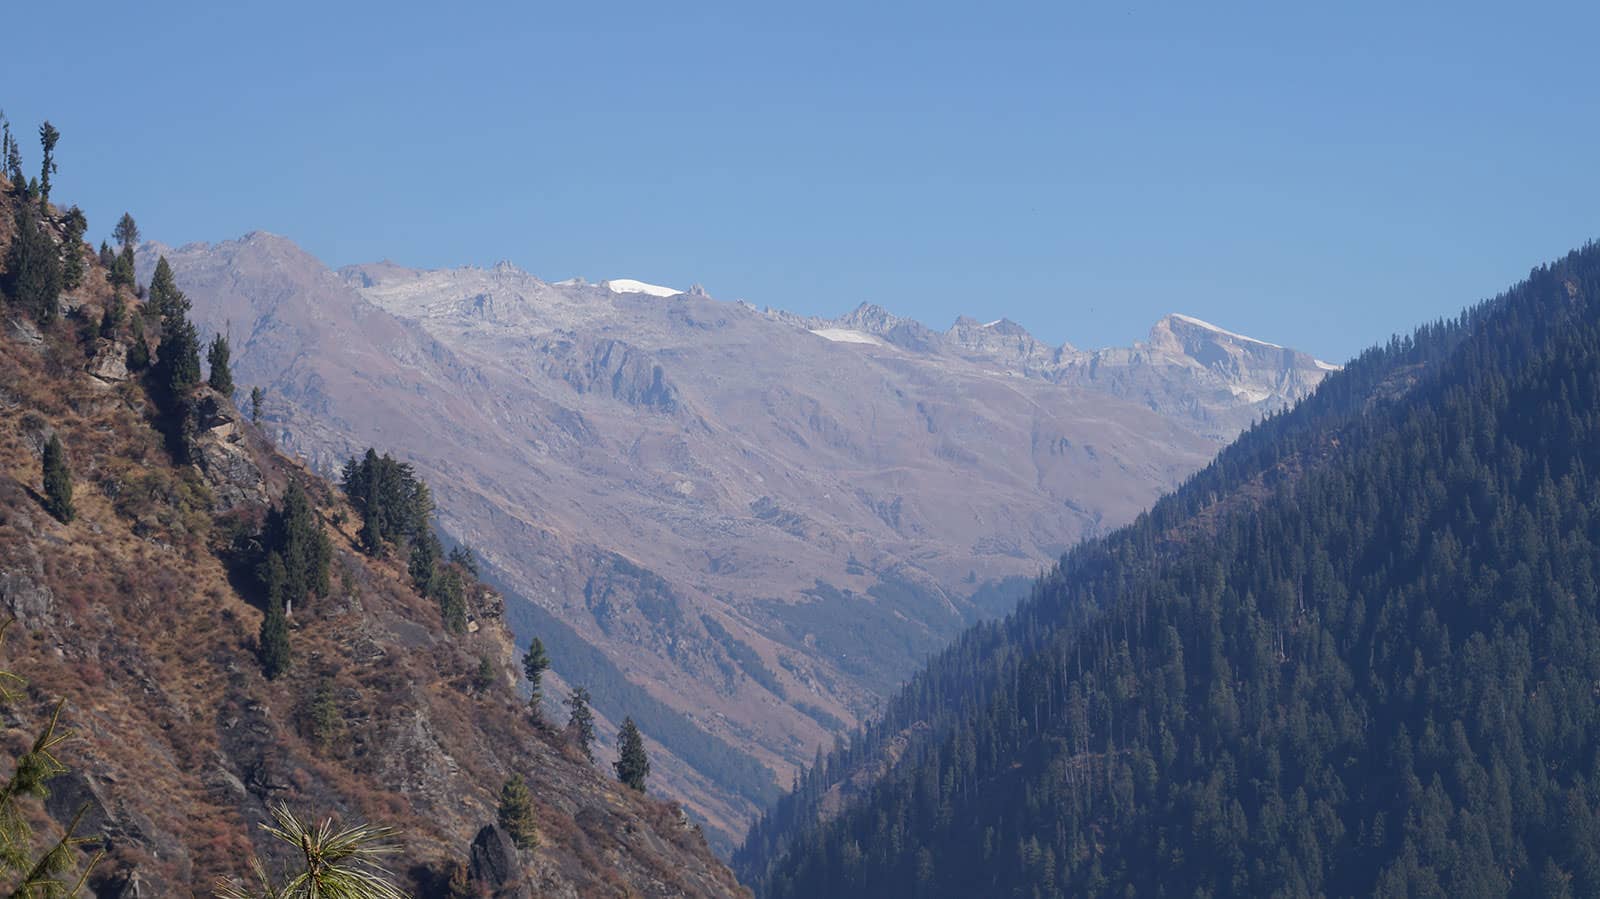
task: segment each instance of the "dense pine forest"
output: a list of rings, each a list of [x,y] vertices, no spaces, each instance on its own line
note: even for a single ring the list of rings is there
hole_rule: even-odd
[[[823,759],[752,832],[735,863],[765,897],[1600,895],[1600,341],[1600,246],[1588,245],[1469,312],[1368,351],[1294,409],[1264,421],[1133,526],[1071,551],[1009,619],[969,631],[897,695],[882,721]]]

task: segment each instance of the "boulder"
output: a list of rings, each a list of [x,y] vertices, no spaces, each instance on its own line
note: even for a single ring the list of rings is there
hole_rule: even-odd
[[[518,849],[509,835],[497,825],[491,824],[481,828],[471,846],[468,869],[470,878],[484,892],[495,899],[532,899],[532,891],[527,882]]]
[[[126,361],[128,349],[125,344],[111,340],[101,339],[96,341],[96,350],[94,355],[85,367],[86,372],[99,382],[108,386],[127,381],[130,376]]]

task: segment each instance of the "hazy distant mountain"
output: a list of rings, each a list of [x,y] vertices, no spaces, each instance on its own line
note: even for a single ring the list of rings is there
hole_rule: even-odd
[[[435,489],[443,530],[475,546],[512,594],[510,614],[522,637],[541,635],[562,678],[587,684],[608,717],[631,714],[663,748],[657,754],[662,784],[724,835],[738,832],[760,802],[833,735],[873,711],[896,684],[963,626],[1014,603],[1026,581],[1079,539],[1125,522],[1204,463],[1249,421],[1307,393],[1331,365],[1179,315],[1157,322],[1146,344],[1091,352],[1043,345],[1014,323],[961,320],[942,334],[869,304],[838,320],[810,319],[633,280],[545,282],[511,265],[422,272],[383,262],[332,272],[284,238],[257,232],[235,242],[143,249],[143,272],[166,253],[204,328],[232,332],[237,382],[267,390],[267,416],[281,443],[326,470],[369,444],[411,460]]]

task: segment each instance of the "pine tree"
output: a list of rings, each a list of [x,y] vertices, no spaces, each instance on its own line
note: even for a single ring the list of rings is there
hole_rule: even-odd
[[[550,667],[550,661],[541,640],[537,636],[530,640],[529,646],[522,659],[523,670],[530,686],[529,705],[536,719],[541,716],[542,686],[543,673]]]
[[[12,183],[13,191],[20,195],[25,193],[27,187],[26,180],[22,167],[22,160],[19,141],[11,132],[9,122],[4,124],[5,146],[5,164],[9,179]]]
[[[15,303],[41,324],[53,321],[58,316],[58,298],[61,287],[61,273],[57,250],[51,237],[46,233],[37,211],[31,204],[18,204],[14,212],[13,238],[6,257],[5,272],[0,278],[0,289]]]
[[[475,692],[484,693],[492,689],[499,680],[499,675],[492,661],[485,655],[480,655],[477,669],[473,677],[473,687]]]
[[[593,713],[590,707],[590,695],[584,687],[574,687],[566,702],[570,712],[567,728],[568,738],[575,742],[585,759],[594,763],[593,744],[595,740],[595,723]]]
[[[69,290],[77,288],[81,283],[85,270],[83,255],[84,243],[83,238],[88,226],[86,217],[79,207],[73,205],[63,217],[63,227],[64,235],[61,266],[63,287]]]
[[[650,773],[650,765],[641,734],[631,717],[626,717],[619,734],[619,757],[614,766],[619,781],[640,793],[646,792],[646,781]]]
[[[533,849],[539,844],[532,798],[526,782],[520,774],[514,774],[504,783],[500,793],[498,809],[498,824],[521,849]]]
[[[169,406],[185,398],[193,387],[200,382],[199,339],[195,326],[185,318],[169,319],[164,326],[162,337],[157,349],[155,368],[157,384]]]
[[[250,413],[252,423],[259,424],[261,416],[264,394],[260,387],[256,386],[251,388],[250,399]]]
[[[114,340],[117,336],[121,323],[125,316],[125,308],[119,296],[113,294],[106,307],[100,323],[99,334],[101,338]]]
[[[50,176],[57,171],[53,153],[60,136],[59,132],[47,119],[41,126],[39,132],[41,145],[43,149],[42,169],[39,181],[39,197],[42,207],[48,200],[51,188]]]
[[[264,674],[269,679],[274,679],[288,669],[291,663],[288,628],[284,607],[287,576],[281,556],[272,553],[265,566],[266,612],[261,625],[258,640],[258,651]]]
[[[212,389],[227,397],[232,397],[234,387],[231,372],[229,342],[225,335],[219,334],[214,337],[209,346],[208,355],[209,374],[208,383]]]
[[[139,229],[130,213],[125,212],[118,222],[114,230],[113,235],[119,246],[130,251],[138,242],[140,235]]]
[[[343,726],[343,718],[333,681],[330,677],[324,676],[317,681],[315,689],[303,708],[301,720],[307,737],[318,749],[325,752],[332,748]]]
[[[331,818],[318,824],[295,815],[284,805],[271,807],[274,824],[262,824],[263,830],[277,841],[287,844],[296,863],[286,883],[276,884],[259,856],[250,859],[256,886],[246,886],[231,878],[218,884],[215,894],[222,899],[407,899],[407,895],[393,884],[393,874],[379,862],[382,858],[400,853],[402,848],[392,841],[397,832],[391,828],[357,825],[335,831]]]
[[[63,523],[70,522],[75,516],[72,497],[71,475],[66,462],[63,448],[58,436],[52,435],[46,445],[43,456],[43,483],[47,511]]]
[[[150,365],[150,352],[145,331],[143,315],[133,315],[132,320],[132,339],[127,354],[126,364],[130,371],[137,373],[146,370]]]
[[[183,292],[177,287],[172,269],[163,255],[159,258],[148,287],[148,308],[165,322],[181,317],[186,317],[190,309],[190,304]],[[122,251],[128,255],[131,263],[131,250],[126,248]]]

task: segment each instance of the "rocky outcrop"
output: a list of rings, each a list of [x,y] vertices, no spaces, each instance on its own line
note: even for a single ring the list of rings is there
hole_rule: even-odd
[[[122,342],[104,339],[96,340],[94,354],[84,369],[97,381],[107,386],[112,386],[127,381],[130,375],[127,365],[128,346]]]
[[[242,427],[243,417],[228,399],[215,391],[205,388],[193,402],[195,433],[191,443],[191,454],[211,490],[218,510],[224,511],[246,503],[265,504],[268,499],[265,479]]]
[[[471,845],[468,866],[469,877],[481,894],[496,899],[533,899],[534,893],[527,880],[524,864],[519,851],[511,837],[496,824],[483,826]]]

